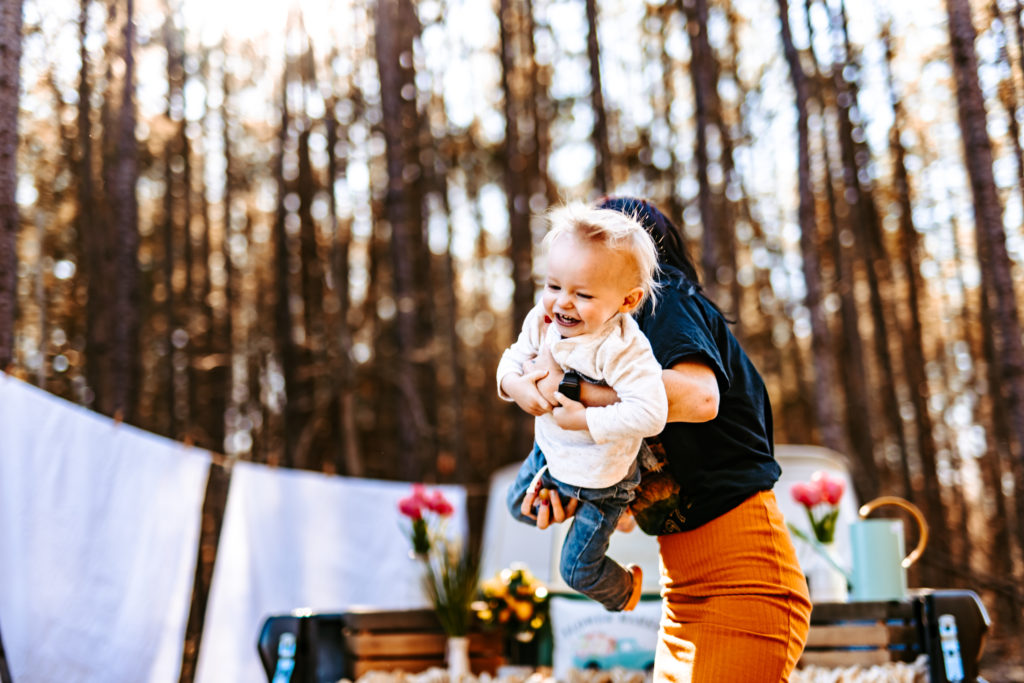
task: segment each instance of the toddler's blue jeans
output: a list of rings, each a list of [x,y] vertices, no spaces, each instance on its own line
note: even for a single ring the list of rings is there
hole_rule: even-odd
[[[615,485],[600,489],[591,489],[568,485],[553,478],[545,470],[540,480],[544,488],[558,491],[563,500],[576,497],[580,502],[562,548],[559,573],[569,586],[601,604],[610,611],[621,611],[632,594],[632,575],[627,569],[606,555],[611,535],[622,513],[633,497],[634,491],[640,480],[640,471],[635,462],[627,477]],[[512,515],[521,522],[534,525],[536,521],[522,514],[521,505],[536,474],[547,465],[545,457],[536,444],[521,468],[507,495],[507,505]]]

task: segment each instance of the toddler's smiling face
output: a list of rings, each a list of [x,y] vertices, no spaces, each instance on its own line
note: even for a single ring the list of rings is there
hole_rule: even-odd
[[[595,331],[619,312],[627,312],[636,307],[643,295],[643,289],[636,284],[639,278],[632,260],[627,254],[598,243],[581,240],[576,235],[567,234],[558,237],[548,248],[547,274],[542,303],[547,315],[557,327],[563,337],[571,337]]]

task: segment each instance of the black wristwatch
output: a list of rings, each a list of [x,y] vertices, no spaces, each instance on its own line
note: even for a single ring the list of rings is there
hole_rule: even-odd
[[[581,376],[575,371],[570,369],[566,371],[558,387],[558,391],[565,396],[575,401],[580,401],[581,387]]]

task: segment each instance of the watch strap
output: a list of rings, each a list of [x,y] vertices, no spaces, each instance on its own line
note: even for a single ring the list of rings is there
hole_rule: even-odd
[[[582,378],[576,371],[570,369],[566,371],[558,387],[559,392],[568,398],[575,401],[580,401]]]

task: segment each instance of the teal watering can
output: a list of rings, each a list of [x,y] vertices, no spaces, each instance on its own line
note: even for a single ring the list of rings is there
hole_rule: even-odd
[[[906,597],[907,591],[906,570],[920,558],[927,544],[929,532],[927,523],[919,509],[910,502],[896,496],[882,496],[862,505],[859,510],[860,519],[850,525],[852,567],[848,577],[851,586],[850,601],[879,601],[900,600]],[[899,507],[910,513],[919,527],[919,539],[915,548],[909,555],[905,555],[905,546],[903,522],[898,519],[866,519],[877,508],[890,505]]]

